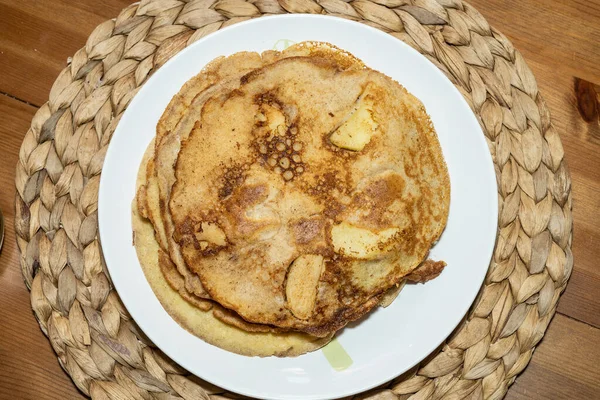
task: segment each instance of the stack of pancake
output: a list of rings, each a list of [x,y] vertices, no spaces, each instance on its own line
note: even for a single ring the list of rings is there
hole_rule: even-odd
[[[139,171],[137,196],[133,206],[134,241],[143,270],[165,310],[185,328],[210,343],[240,354],[260,356],[295,356],[324,346],[338,330],[382,304],[390,304],[405,280],[423,282],[439,275],[445,263],[426,260],[430,248],[439,238],[447,222],[450,197],[449,177],[437,137],[422,104],[394,80],[368,68],[352,55],[325,43],[304,42],[282,51],[244,52],[216,59],[183,86],[169,104],[157,126],[156,136],[147,150]]]

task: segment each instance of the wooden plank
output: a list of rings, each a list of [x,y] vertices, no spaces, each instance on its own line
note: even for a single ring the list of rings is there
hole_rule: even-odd
[[[600,36],[600,0],[573,0],[567,1],[551,0],[472,0],[468,2],[478,9],[491,25],[497,28],[512,41],[515,47],[522,52],[527,61],[534,60],[559,67],[560,73],[578,77],[591,81],[598,81],[600,76],[600,54],[598,40]]]
[[[87,38],[96,26],[108,19],[115,18],[122,9],[130,4],[130,0],[76,1],[0,0],[0,74],[0,92],[7,93],[38,106],[46,102],[51,86],[61,70],[66,66],[67,59],[85,45]]]
[[[543,340],[535,352],[529,365],[523,374],[518,377],[506,396],[506,400],[576,399],[598,399],[600,395],[600,369],[597,364],[600,359],[600,330],[562,315],[556,315],[550,326]]]
[[[47,338],[43,335],[31,310],[29,293],[23,281],[20,269],[19,256],[14,234],[14,200],[15,192],[14,177],[19,149],[25,133],[36,110],[35,108],[4,95],[0,95],[0,113],[3,117],[0,126],[0,143],[2,143],[2,155],[0,159],[0,207],[4,215],[6,228],[4,244],[0,256],[0,399],[71,399],[84,398],[61,368]]]

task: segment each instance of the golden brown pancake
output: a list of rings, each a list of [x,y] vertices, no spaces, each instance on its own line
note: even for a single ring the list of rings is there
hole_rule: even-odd
[[[269,63],[282,58],[301,55],[312,56],[328,55],[337,62],[341,68],[362,68],[362,63],[354,57],[327,44],[315,43],[304,43],[298,46],[293,46],[282,53],[270,51],[261,54],[244,52],[214,60],[198,75],[188,82],[169,104],[158,125],[154,155],[147,164],[146,179],[139,192],[138,207],[142,216],[150,220],[154,228],[156,237],[161,248],[158,259],[160,268],[169,285],[190,303],[203,310],[209,310],[214,304],[205,300],[209,298],[197,276],[189,272],[179,253],[179,247],[172,239],[172,222],[163,205],[169,200],[170,186],[174,180],[174,163],[179,147],[180,140],[186,138],[196,121],[202,105],[210,96],[239,84],[239,79],[243,74],[265,63]],[[221,311],[218,306],[214,311],[214,316],[226,323],[251,332],[278,332],[283,329],[267,325],[250,324],[233,312]]]
[[[145,206],[148,210],[148,216],[154,226],[160,246],[168,255],[185,281],[180,290],[189,292],[186,296],[196,296],[202,298],[210,298],[197,276],[191,273],[182,258],[178,244],[172,239],[173,227],[171,217],[165,206],[170,201],[170,191],[175,179],[174,174],[174,164],[180,148],[180,141],[186,139],[197,121],[203,105],[210,97],[239,86],[239,78],[250,71],[280,59],[296,56],[328,57],[336,62],[343,69],[362,68],[363,64],[358,59],[327,44],[319,43],[305,43],[289,48],[282,52],[268,51],[261,54],[245,52],[237,53],[228,57],[222,57],[212,62],[198,75],[188,82],[169,104],[157,127],[157,137],[153,163],[148,164],[147,182],[144,189],[147,193]]]
[[[325,336],[367,313],[378,303],[384,292],[398,284],[424,260],[431,246],[439,237],[447,222],[450,194],[448,174],[434,129],[421,103],[397,83],[380,73],[369,69],[344,69],[328,56],[285,58],[250,72],[241,78],[239,86],[231,90],[217,93],[203,103],[199,119],[181,146],[175,168],[175,180],[168,203],[174,229],[173,237],[181,248],[184,264],[198,275],[204,288],[213,300],[252,323],[265,324]]]
[[[134,234],[134,242],[140,263],[152,289],[164,308],[182,327],[209,343],[235,353],[250,356],[295,356],[318,349],[328,343],[332,335],[325,338],[317,338],[297,332],[283,333],[266,325],[247,324],[240,329],[239,324],[243,324],[240,319],[229,311],[212,302],[203,300],[199,306],[195,300],[189,301],[184,300],[179,293],[170,286],[164,278],[164,274],[178,273],[174,267],[167,271],[161,271],[158,261],[161,249],[154,234],[154,229],[150,221],[144,218],[137,209],[137,198],[132,207],[132,215]],[[151,151],[147,151],[138,175],[138,188],[145,179],[146,170],[145,165],[150,158]],[[182,280],[180,276],[173,278],[175,281]],[[212,304],[209,308],[205,309],[204,304]]]

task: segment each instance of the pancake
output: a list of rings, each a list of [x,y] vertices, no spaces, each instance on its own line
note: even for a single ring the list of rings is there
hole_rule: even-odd
[[[243,330],[235,326],[239,321],[239,317],[233,316],[233,323],[226,323],[231,319],[233,314],[212,302],[204,301],[213,305],[207,310],[203,310],[192,302],[187,301],[165,281],[164,274],[177,273],[175,269],[168,271],[161,271],[158,260],[161,249],[154,234],[154,229],[149,220],[145,218],[138,212],[137,198],[132,207],[132,216],[134,235],[134,244],[144,273],[152,289],[165,310],[185,329],[209,343],[229,351],[248,356],[297,356],[317,349],[328,343],[332,335],[325,338],[317,338],[297,332],[280,333],[267,326],[257,326],[250,324]],[[138,175],[138,188],[146,179],[146,164],[150,158],[152,148],[148,149]],[[262,331],[248,332],[248,330],[262,329]]]
[[[245,321],[326,336],[365,314],[378,304],[384,293],[394,287],[419,266],[441,234],[447,221],[450,197],[449,177],[436,134],[422,104],[399,84],[382,74],[366,68],[342,68],[335,60],[323,55],[284,58],[244,75],[237,87],[214,95],[203,102],[199,119],[180,146],[175,167],[175,179],[167,205],[174,227],[172,238],[180,247],[184,264],[198,276],[211,299],[240,315]]]
[[[233,89],[240,84],[239,78],[250,71],[283,58],[301,56],[321,57],[326,56],[334,60],[339,67],[345,69],[362,68],[363,64],[353,56],[330,45],[321,43],[305,43],[288,48],[284,52],[268,51],[261,53],[240,52],[228,57],[222,57],[212,62],[198,75],[188,82],[169,104],[157,126],[157,137],[154,156],[154,163],[150,162],[146,187],[148,216],[154,226],[160,246],[168,255],[185,281],[180,290],[189,292],[183,296],[196,296],[202,298],[210,298],[196,275],[191,273],[185,264],[178,245],[172,238],[173,226],[170,214],[165,206],[169,201],[171,188],[175,180],[174,167],[181,141],[186,139],[197,121],[203,105],[210,97]]]
[[[203,300],[210,298],[204,290],[197,276],[189,272],[179,253],[178,245],[171,240],[172,226],[170,216],[161,205],[168,201],[171,182],[174,178],[173,166],[181,138],[186,138],[195,123],[195,114],[208,97],[225,89],[239,83],[239,77],[263,63],[268,63],[282,58],[301,55],[310,56],[329,56],[336,61],[341,68],[362,68],[362,63],[354,57],[327,44],[317,43],[305,43],[288,48],[283,53],[268,51],[261,54],[244,52],[235,54],[229,57],[222,57],[210,63],[201,73],[185,84],[181,91],[172,100],[163,115],[157,127],[157,137],[154,155],[147,164],[146,183],[139,189],[142,195],[138,196],[138,206],[145,211],[141,214],[151,221],[161,249],[159,253],[159,264],[165,278],[172,288],[178,291],[183,298],[192,304],[204,310],[210,309],[212,304]],[[216,311],[215,316],[224,322],[251,332],[264,331],[276,332],[282,330],[275,327],[249,324],[234,313]],[[173,261],[178,266],[175,270]]]

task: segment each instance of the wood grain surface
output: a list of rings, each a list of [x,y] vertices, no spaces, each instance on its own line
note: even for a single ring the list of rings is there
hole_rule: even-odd
[[[600,0],[470,0],[491,24],[507,36],[522,53],[537,78],[538,85],[551,111],[554,124],[561,137],[572,178],[574,198],[574,230],[573,251],[575,264],[571,280],[559,304],[558,312],[527,368],[510,389],[507,399],[600,399],[600,196]],[[17,246],[14,237],[14,176],[20,145],[36,109],[46,101],[51,85],[69,57],[85,44],[86,39],[96,25],[117,15],[120,10],[129,4],[129,0],[82,1],[62,0],[0,0],[0,208],[4,214],[7,230],[4,246],[0,253],[0,399],[69,399],[84,398],[62,370],[47,339],[40,330],[31,310],[28,292],[21,277]]]

